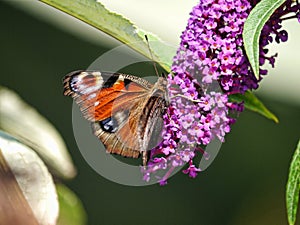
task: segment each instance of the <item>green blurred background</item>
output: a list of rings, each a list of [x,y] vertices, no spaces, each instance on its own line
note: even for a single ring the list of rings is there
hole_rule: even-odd
[[[237,123],[232,127],[232,132],[226,137],[226,142],[212,165],[195,179],[191,179],[180,173],[171,178],[168,185],[163,187],[156,185],[144,187],[132,187],[120,185],[107,180],[92,170],[82,157],[77,147],[73,134],[71,117],[72,99],[62,96],[62,79],[64,75],[73,70],[86,68],[99,56],[110,49],[106,46],[94,45],[56,27],[40,20],[21,10],[15,8],[1,1],[0,6],[1,33],[0,38],[0,53],[1,67],[0,84],[16,91],[23,99],[34,107],[50,121],[54,124],[65,140],[71,155],[78,170],[78,174],[75,179],[66,183],[77,195],[81,199],[88,214],[89,225],[122,225],[131,224],[148,225],[152,224],[161,225],[189,225],[193,224],[206,225],[250,225],[287,224],[285,209],[285,185],[287,180],[288,168],[295,147],[300,135],[300,106],[259,96],[272,111],[279,117],[280,123],[276,124],[252,112],[246,111],[240,115]],[[153,69],[150,65],[144,73],[153,74]],[[139,74],[141,68],[137,68],[132,74]],[[26,120],[20,111],[19,120]]]

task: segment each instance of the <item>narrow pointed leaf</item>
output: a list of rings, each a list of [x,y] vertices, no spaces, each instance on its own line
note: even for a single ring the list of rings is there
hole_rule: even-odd
[[[286,0],[262,0],[253,8],[248,17],[244,25],[243,34],[243,39],[246,53],[250,62],[255,75],[258,80],[259,78],[259,40],[262,28],[269,19],[276,9],[282,5]]]
[[[299,140],[295,153],[294,153],[292,161],[290,165],[288,180],[286,188],[286,201],[287,211],[288,221],[290,225],[294,225],[296,221],[296,217],[298,205],[300,186],[300,140]]]
[[[245,108],[258,113],[269,119],[273,120],[276,123],[280,122],[279,121],[277,117],[269,110],[265,107],[265,106],[252,92],[248,91],[246,91],[244,95],[240,94],[234,94],[229,96],[229,100],[232,102],[242,102],[243,100]]]

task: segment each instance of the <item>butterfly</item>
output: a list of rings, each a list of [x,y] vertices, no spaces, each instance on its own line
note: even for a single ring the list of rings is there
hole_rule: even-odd
[[[142,78],[126,74],[95,71],[87,71],[81,70],[72,72],[65,76],[63,80],[64,86],[64,95],[72,97],[79,106],[83,115],[91,124],[94,135],[99,138],[106,148],[107,152],[121,155],[127,157],[138,158],[142,153],[143,166],[146,166],[148,159],[148,151],[157,146],[161,135],[163,124],[163,116],[169,104],[169,100],[167,86],[167,79],[164,77],[159,77],[156,83],[153,84]]]

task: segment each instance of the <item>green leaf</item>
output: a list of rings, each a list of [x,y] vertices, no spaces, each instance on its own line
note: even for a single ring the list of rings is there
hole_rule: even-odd
[[[297,146],[297,147],[293,156],[292,163],[291,161],[289,172],[288,180],[286,188],[286,201],[287,209],[288,221],[290,225],[294,225],[295,224],[297,211],[299,197],[300,185],[300,179],[299,181],[300,175],[300,139]]]
[[[246,53],[250,62],[255,75],[258,80],[259,78],[259,40],[261,31],[263,27],[277,8],[281,6],[286,0],[262,0],[252,9],[244,25],[243,34],[243,39]]]
[[[82,225],[87,224],[87,218],[86,213],[83,207],[81,202],[78,198],[70,189],[65,186],[61,184],[57,184],[56,187],[58,195],[59,205],[60,209],[59,216],[57,223],[57,225]]]
[[[169,73],[172,61],[172,57],[175,55],[176,49],[167,45],[156,36],[137,28],[132,22],[118,14],[109,11],[100,3],[94,0],[39,0],[73,16],[102,31],[131,47],[133,49],[150,59],[149,50],[144,35],[147,34],[153,54],[153,58]]]
[[[232,102],[244,102],[245,108],[258,113],[266,117],[267,118],[272,120],[277,123],[279,122],[277,117],[270,111],[266,108],[264,104],[251,92],[250,91],[246,91],[244,95],[240,94],[237,94],[229,95],[229,100]]]

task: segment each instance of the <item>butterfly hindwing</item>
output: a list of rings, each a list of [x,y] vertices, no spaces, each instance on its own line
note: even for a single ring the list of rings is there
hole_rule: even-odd
[[[145,151],[150,150],[158,145],[162,139],[160,135],[162,130],[163,124],[163,115],[165,111],[167,103],[165,98],[162,97],[164,96],[154,96],[150,97],[140,117],[138,129],[138,133],[140,137],[139,139],[141,143],[140,144]]]

